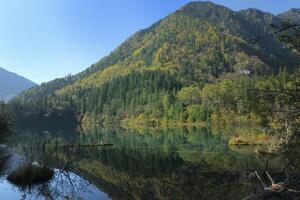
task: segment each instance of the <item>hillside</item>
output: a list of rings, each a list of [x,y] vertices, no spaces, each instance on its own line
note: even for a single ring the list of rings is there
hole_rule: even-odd
[[[8,71],[0,67],[0,100],[8,101],[9,100],[13,98],[18,94],[36,85],[35,83],[25,78],[14,73]]]
[[[93,65],[85,71],[77,75],[63,79],[58,79],[27,91],[15,98],[12,103],[16,112],[21,113],[26,117],[37,113],[44,116],[53,113],[68,111],[79,113],[83,121],[87,119],[101,120],[115,117],[121,119],[132,117],[143,117],[160,118],[167,115],[175,115],[174,120],[180,120],[187,119],[190,115],[185,113],[189,107],[200,103],[200,91],[209,83],[214,83],[224,80],[233,80],[240,77],[257,76],[262,76],[278,72],[280,68],[287,67],[290,71],[295,70],[300,59],[294,55],[272,36],[254,43],[248,42],[255,37],[265,36],[273,31],[271,25],[281,22],[278,17],[255,9],[251,9],[235,12],[225,7],[208,2],[193,2],[188,4],[146,29],[139,31],[128,39],[109,55]],[[196,108],[190,108],[191,113],[197,109],[207,113],[208,106],[200,106]],[[187,95],[193,99],[185,99]]]

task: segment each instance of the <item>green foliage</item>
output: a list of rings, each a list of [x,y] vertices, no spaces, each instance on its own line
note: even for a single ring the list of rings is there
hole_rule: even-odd
[[[200,93],[201,89],[199,87],[193,86],[189,86],[191,87],[185,87],[183,88],[179,91],[177,96],[180,101],[186,105],[200,104],[200,98],[201,100]]]

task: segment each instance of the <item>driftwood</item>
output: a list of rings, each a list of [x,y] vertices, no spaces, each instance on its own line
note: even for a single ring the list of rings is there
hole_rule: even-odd
[[[69,143],[65,143],[59,144],[59,142],[57,141],[53,144],[48,143],[45,141],[40,142],[35,145],[31,146],[22,146],[22,147],[24,151],[29,150],[40,150],[45,151],[46,149],[46,147],[65,148],[74,148],[79,147],[77,148],[86,147],[106,147],[113,146],[113,144],[109,143],[103,143],[103,141],[101,140],[94,143],[84,144],[77,143],[79,144]]]
[[[273,199],[273,197],[277,197],[279,199],[290,199],[291,196],[299,195],[300,191],[292,189],[296,184],[289,184],[289,181],[275,182],[273,178],[271,176],[265,168],[264,174],[269,178],[270,184],[265,183],[257,171],[255,171],[255,175],[261,184],[261,190],[257,192],[251,194],[246,197],[241,199],[241,200],[245,200],[266,199]]]
[[[113,144],[107,143],[105,144],[72,144],[62,145],[62,147],[70,148],[75,147],[100,147],[113,146]]]

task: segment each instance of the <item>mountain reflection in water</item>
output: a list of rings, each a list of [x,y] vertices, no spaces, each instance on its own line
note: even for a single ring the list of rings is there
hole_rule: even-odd
[[[246,131],[257,127],[234,127],[228,130],[197,127],[160,128],[156,129],[146,128],[133,130],[114,127],[96,127],[85,129],[62,127],[51,125],[45,126],[28,126],[16,127],[8,142],[14,155],[20,157],[7,167],[12,168],[21,163],[29,163],[36,162],[51,169],[55,169],[55,176],[48,182],[30,187],[18,187],[8,182],[6,178],[8,172],[3,175],[0,181],[0,192],[2,199],[90,199],[205,199],[240,199],[253,192],[253,187],[257,187],[259,183],[255,182],[252,184],[249,180],[248,174],[256,169],[263,169],[268,158],[269,160],[269,170],[275,172],[281,170],[281,161],[279,157],[267,158],[256,155],[251,147],[235,148],[228,146],[228,132],[241,131]],[[106,143],[113,143],[113,147],[80,147],[68,148],[58,147],[57,144],[93,144],[100,140]]]

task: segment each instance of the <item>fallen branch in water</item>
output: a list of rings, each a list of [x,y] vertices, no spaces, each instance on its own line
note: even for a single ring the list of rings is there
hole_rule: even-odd
[[[108,146],[113,146],[113,144],[108,143],[106,144],[75,144],[61,145],[63,148],[64,147],[68,148],[75,147],[86,147],[101,146],[101,147]],[[59,146],[60,146],[60,145],[57,145]]]
[[[57,144],[59,143],[53,144],[49,144],[45,142],[42,143],[37,145],[31,146],[22,146],[22,147],[24,151],[29,150],[41,150],[45,151],[46,147],[51,148],[51,147],[60,148],[72,148],[79,147],[77,148],[86,147],[106,147],[113,146],[113,144],[109,143],[104,143],[86,144],[69,144],[71,143],[63,144]]]
[[[287,199],[286,196],[288,196],[288,199],[292,199],[291,196],[293,196],[297,195],[297,200],[300,194],[300,191],[296,190],[291,187],[293,187],[299,184],[300,183],[294,184],[289,184],[289,181],[275,182],[273,178],[271,176],[265,168],[264,173],[268,178],[271,184],[268,185],[266,182],[264,182],[260,175],[259,175],[257,171],[255,171],[255,174],[257,178],[261,184],[261,191],[256,192],[258,193],[253,193],[241,199],[242,200],[253,200],[262,198],[263,199],[273,199],[273,197],[277,197],[280,199]]]

